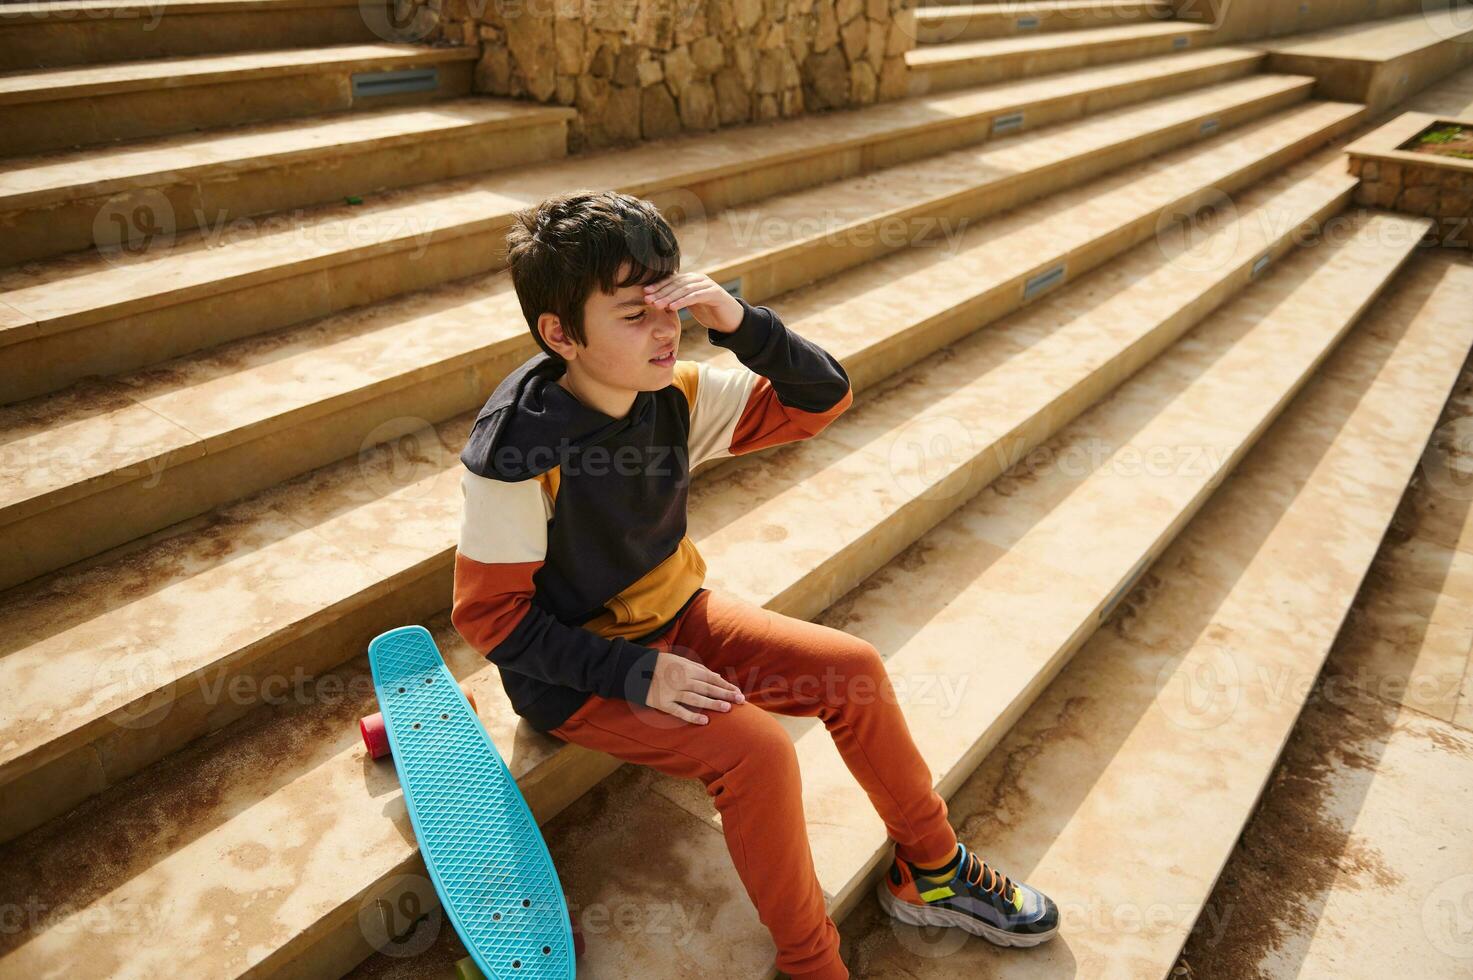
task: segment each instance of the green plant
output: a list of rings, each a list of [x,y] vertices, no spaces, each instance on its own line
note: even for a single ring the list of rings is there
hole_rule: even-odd
[[[1420,137],[1419,142],[1424,143],[1445,144],[1459,139],[1463,134],[1463,126],[1451,124],[1441,128],[1430,130]]]

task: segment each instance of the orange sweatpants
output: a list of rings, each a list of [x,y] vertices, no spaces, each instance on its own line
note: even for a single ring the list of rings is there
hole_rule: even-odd
[[[942,864],[956,851],[957,839],[943,798],[935,791],[928,766],[916,748],[881,657],[871,643],[842,631],[780,614],[721,592],[705,589],[661,636],[646,645],[698,661],[740,687],[748,700],[727,710],[695,709],[709,717],[708,724],[690,723],[652,708],[595,694],[552,733],[557,737],[675,777],[701,779],[721,816],[726,843],[741,881],[777,948],[776,967],[796,979],[837,980],[850,976],[840,957],[838,930],[828,914],[808,843],[797,754],[790,735],[769,712],[821,718],[848,768],[870,798],[902,858],[926,865]]]

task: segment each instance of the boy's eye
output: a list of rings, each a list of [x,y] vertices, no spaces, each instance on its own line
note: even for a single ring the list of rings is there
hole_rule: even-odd
[[[624,318],[627,321],[636,321],[645,317],[645,311],[641,310],[640,312],[632,316],[628,316]]]

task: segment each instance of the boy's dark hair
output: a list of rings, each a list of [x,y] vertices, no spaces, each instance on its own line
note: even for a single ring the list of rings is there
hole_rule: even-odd
[[[650,284],[679,270],[679,246],[672,229],[652,202],[622,192],[580,190],[549,198],[537,205],[516,212],[506,238],[511,277],[529,329],[540,347],[557,360],[562,358],[545,343],[536,326],[543,312],[556,313],[569,337],[581,345],[586,344],[583,315],[585,301],[596,287],[608,294],[629,286]],[[626,261],[630,266],[625,282],[614,281]]]

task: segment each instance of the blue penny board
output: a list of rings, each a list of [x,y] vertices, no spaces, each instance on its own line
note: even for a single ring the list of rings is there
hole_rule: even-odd
[[[390,747],[423,859],[450,919],[474,961],[487,978],[574,978],[575,960],[571,924],[560,881],[540,829],[501,756],[444,663],[429,631],[413,624],[387,631],[369,642],[369,661]]]

